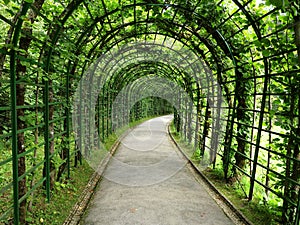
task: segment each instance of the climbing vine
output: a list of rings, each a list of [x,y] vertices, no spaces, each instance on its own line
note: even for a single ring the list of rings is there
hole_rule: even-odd
[[[34,197],[41,192],[51,202],[51,193],[57,183],[69,178],[72,165],[78,167],[82,160],[81,155],[89,153],[88,146],[96,147],[97,134],[103,142],[115,129],[112,119],[112,103],[123,87],[143,76],[154,74],[174,81],[187,92],[193,103],[189,104],[183,100],[181,94],[173,93],[179,106],[175,107],[165,100],[152,96],[135,103],[130,113],[131,120],[172,112],[177,130],[195,150],[194,156],[200,161],[204,158],[215,169],[221,169],[225,182],[238,183],[249,200],[260,200],[274,211],[281,224],[296,224],[299,220],[299,209],[300,155],[299,150],[300,114],[299,73],[300,51],[300,32],[299,1],[283,0],[230,0],[174,1],[152,0],[119,1],[93,0],[2,0],[0,4],[0,191],[0,221],[4,223],[31,223],[28,214],[34,206]],[[111,53],[114,48],[142,41],[177,49],[176,46],[186,47],[195,54],[204,66],[200,74],[188,75],[195,63],[191,61],[184,71],[169,65],[167,61],[158,63],[148,60],[151,54],[145,54],[142,63],[129,50],[118,62],[130,64],[117,70],[105,84],[105,89],[98,96],[95,116],[96,130],[85,124],[91,121],[78,115],[79,127],[72,127],[72,113],[81,109],[88,110],[91,105],[82,101],[76,110],[72,105],[76,89],[81,88],[83,96],[90,91],[80,87],[80,80],[91,65],[102,55]],[[224,102],[218,102],[215,80],[219,84]],[[77,132],[90,135],[90,140],[73,136]],[[174,56],[173,61],[178,63],[179,56]],[[160,55],[168,55],[162,50]]]

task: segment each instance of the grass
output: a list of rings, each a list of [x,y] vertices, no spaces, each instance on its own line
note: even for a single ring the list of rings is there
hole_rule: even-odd
[[[70,179],[66,179],[66,177],[62,177],[61,182],[55,182],[54,188],[52,189],[50,203],[46,202],[45,191],[42,187],[36,189],[33,196],[28,196],[27,202],[33,201],[31,209],[27,211],[26,217],[27,225],[36,224],[42,224],[53,225],[62,224],[69,215],[70,211],[77,201],[88,182],[94,171],[90,164],[83,158],[82,160],[82,164],[75,168],[76,167],[71,166]],[[113,145],[118,139],[129,127],[133,127],[153,117],[149,117],[130,123],[129,125],[119,129],[114,133],[108,136],[103,144],[107,150],[110,150]],[[0,197],[0,211],[3,213],[10,209],[13,203],[12,198],[12,188],[9,188],[7,191],[2,193]],[[11,163],[6,163],[5,166],[0,166],[0,189],[12,181],[11,170]],[[1,141],[1,147],[8,150],[3,152],[0,156],[0,162],[10,157],[9,145],[5,146]],[[13,220],[12,210],[10,211],[7,219],[0,220],[0,224],[11,224]],[[38,180],[42,178],[42,165],[35,170],[35,180]],[[43,160],[43,147],[37,149],[38,152],[36,161],[39,162]],[[32,168],[31,161],[28,157],[27,164],[27,168]],[[103,154],[96,159],[100,159],[106,155],[104,151],[99,151]],[[70,149],[75,149],[74,143],[72,141],[71,144]],[[60,159],[58,155],[54,157]],[[28,179],[27,183],[29,184],[30,180]]]
[[[233,203],[233,205],[243,213],[253,224],[266,225],[280,225],[279,219],[278,211],[272,210],[270,209],[273,208],[265,204],[259,199],[255,198],[249,202],[246,197],[238,182],[231,184],[227,183],[224,179],[223,171],[220,163],[215,169],[209,168],[209,167],[203,171],[203,168],[198,167],[203,173],[226,198]],[[170,131],[172,135],[181,148],[191,160],[197,165],[199,160],[194,153],[195,151],[193,147],[185,142],[181,135],[175,131],[174,125],[175,124],[171,123]],[[248,181],[247,179],[242,180],[242,186],[249,186]]]
[[[46,203],[43,191],[39,191],[35,196],[34,204],[31,211],[27,213],[27,220],[28,224],[42,224],[53,225],[62,224],[68,216],[70,212],[69,210],[74,206],[85,187],[88,182],[94,171],[87,162],[83,159],[83,164],[77,167],[71,167],[70,180],[64,179],[62,183],[56,181],[54,189],[52,192],[52,197],[50,203]],[[118,129],[116,133],[113,133],[107,137],[104,143],[106,149],[110,149],[118,139],[128,128],[128,126]],[[135,121],[129,124],[129,127],[133,127],[153,117],[150,117]]]
[[[69,180],[65,180],[62,183],[58,182],[55,183],[55,186],[52,192],[52,197],[50,203],[46,203],[45,197],[43,193],[39,193],[38,192],[31,211],[27,213],[27,220],[28,224],[47,224],[52,225],[62,224],[69,214],[69,210],[73,207],[89,180],[94,171],[88,164],[84,159],[82,165],[78,166],[77,168],[71,167],[70,176],[71,177]]]
[[[233,203],[235,207],[239,209],[253,224],[266,225],[279,225],[280,223],[274,220],[277,216],[269,209],[267,205],[262,204],[262,202],[258,199],[254,199],[250,202],[246,199],[244,194],[238,186],[238,183],[233,184],[229,184],[225,183],[222,172],[219,169],[215,170],[209,168],[203,172],[206,177],[212,182],[217,189]]]

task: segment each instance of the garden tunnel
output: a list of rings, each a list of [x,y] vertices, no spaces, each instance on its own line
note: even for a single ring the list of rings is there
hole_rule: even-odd
[[[300,116],[300,78],[299,74],[300,46],[300,2],[296,0],[155,0],[140,1],[72,0],[5,0],[1,2],[0,61],[0,200],[0,224],[30,224],[29,211],[35,204],[36,195],[41,195],[51,203],[51,191],[57,183],[70,178],[70,170],[79,167],[84,154],[108,138],[110,134],[130,121],[153,115],[174,113],[174,123],[177,130],[192,147],[196,155],[203,158],[212,151],[216,157],[210,156],[209,164],[212,170],[221,170],[225,183],[235,183],[249,201],[259,201],[268,207],[275,220],[274,224],[299,224],[300,204],[299,186],[300,182],[300,154],[299,150]],[[122,90],[126,90],[117,110],[125,118],[114,117],[113,104]],[[121,106],[126,105],[131,91],[135,97],[140,93],[143,98],[133,99],[130,108],[125,112]],[[142,95],[148,88],[159,92]],[[160,87],[155,80],[164,79]],[[174,84],[174,93],[170,92]],[[176,106],[170,99],[176,100]]]

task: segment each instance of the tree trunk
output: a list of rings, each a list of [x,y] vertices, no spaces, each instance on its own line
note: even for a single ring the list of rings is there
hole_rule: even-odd
[[[27,58],[28,52],[29,47],[32,40],[30,36],[32,33],[32,28],[31,27],[27,28],[22,28],[22,35],[19,42],[19,48],[24,50],[23,57]],[[25,93],[26,91],[25,84],[21,83],[18,83],[16,87],[17,101],[17,106],[25,106]],[[26,74],[27,69],[26,66],[22,65],[21,61],[18,58],[16,68],[16,78],[17,82],[23,79]],[[20,130],[25,128],[26,124],[24,119],[25,111],[24,109],[17,109],[17,129]],[[26,145],[25,140],[25,136],[23,132],[17,135],[18,154],[24,153],[26,151],[25,146]],[[20,204],[20,223],[25,225],[26,221],[26,198]],[[21,176],[26,172],[26,160],[25,156],[19,158],[18,163],[18,175]],[[19,199],[23,197],[27,193],[26,180],[26,176],[19,181]],[[33,25],[35,18],[38,16],[30,9],[28,18]],[[39,10],[44,2],[44,0],[39,0],[34,3],[35,7]],[[1,63],[0,67],[2,67]]]
[[[37,85],[36,89],[35,100],[36,104],[35,115],[35,124],[37,125],[39,124],[38,111],[39,113],[38,104],[39,89],[38,85],[39,77],[37,73],[36,81],[36,85]],[[34,144],[37,146],[39,142],[39,129],[37,126],[34,133],[35,139]],[[32,211],[33,202],[34,198],[34,191],[32,191],[30,200],[28,204],[28,211]],[[33,158],[32,167],[35,167],[36,165],[37,153],[37,149],[36,147],[33,154]],[[35,171],[32,171],[31,176],[32,174],[32,179],[30,183],[30,189],[34,186],[35,182]]]
[[[60,158],[65,161],[59,166],[56,180],[59,181],[63,174],[65,170],[67,165],[67,161],[66,160],[68,156],[68,151],[67,146],[68,140],[66,140],[66,135],[64,135],[62,140],[62,151],[60,153]],[[66,128],[66,120],[65,118],[64,124],[65,130]]]
[[[238,104],[236,113],[238,122],[237,127],[237,150],[234,156],[236,163],[235,161],[235,166],[241,169],[245,167],[246,163],[246,159],[244,155],[246,154],[245,150],[246,146],[246,144],[245,140],[247,135],[244,129],[246,129],[243,123],[245,123],[246,117],[245,109],[247,108],[245,96],[245,92],[246,92],[243,79],[243,74],[239,71],[238,70],[236,74],[237,76],[237,81],[236,85],[237,97]],[[235,178],[239,177],[236,169],[234,166],[233,171],[233,177]]]
[[[17,105],[20,106],[24,106],[25,102],[25,88],[24,84],[18,84],[17,87]],[[25,146],[25,136],[23,132],[17,134],[17,138],[18,154],[24,153],[26,151]],[[26,125],[23,119],[24,115],[24,109],[18,109],[17,112],[17,117],[18,115],[17,122],[17,129],[19,130],[23,129],[27,126]],[[25,224],[26,218],[26,199],[24,199],[20,204],[20,220],[21,224]],[[25,195],[27,191],[26,182],[26,175],[24,178],[19,181],[19,199],[23,197]],[[26,171],[25,156],[19,158],[18,163],[18,176],[22,176]],[[22,75],[21,70],[17,73],[21,76]],[[20,69],[20,63],[18,67],[16,68]],[[19,78],[18,76],[18,81],[20,78],[20,76]]]
[[[294,148],[293,156],[294,160],[293,159],[292,173],[291,177],[293,181],[299,182],[300,178],[300,163],[297,161],[295,160],[300,160],[300,157],[299,144],[295,143]],[[297,201],[300,189],[299,185],[293,184],[292,185],[290,191],[290,199],[292,199],[297,205]],[[294,219],[294,214],[296,209],[294,207],[294,209],[290,211],[289,216],[290,221],[293,221]],[[297,133],[298,135],[300,132],[300,121],[299,123]],[[299,111],[298,112],[299,114]]]
[[[293,156],[294,159],[292,169],[292,173],[291,178],[297,182],[299,182],[300,178],[300,165],[299,161],[300,159],[299,140],[295,140]],[[300,15],[295,18],[296,25],[295,23],[295,40],[297,48],[298,56],[298,61],[300,65]],[[300,86],[294,88],[297,93],[291,93],[297,95],[298,105],[297,114],[295,115],[298,115],[298,120],[297,129],[295,129],[295,135],[299,135],[300,133],[300,94],[299,90]],[[299,185],[293,184],[292,183],[291,192],[291,199],[295,200],[299,198],[298,194],[299,196],[300,189]],[[294,211],[295,210],[291,211],[289,216],[292,220],[294,216]]]
[[[208,136],[209,130],[210,125],[209,118],[211,118],[211,112],[208,100],[206,102],[206,109],[204,123],[203,133],[201,141],[201,143],[202,141],[200,150],[201,152],[201,157],[203,157],[205,152],[206,138]]]

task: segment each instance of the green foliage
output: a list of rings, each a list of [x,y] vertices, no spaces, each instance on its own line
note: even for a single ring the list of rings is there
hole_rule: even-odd
[[[34,198],[34,204],[31,211],[28,214],[26,220],[29,224],[47,224],[51,225],[62,224],[70,213],[70,211],[77,201],[80,195],[87,184],[94,170],[90,168],[87,162],[83,161],[83,166],[76,168],[71,169],[71,179],[63,182],[55,182],[55,186],[52,192],[52,198],[50,203],[46,203],[45,201],[43,192],[39,191]],[[61,210],[65,208],[67,210]]]
[[[285,8],[289,6],[289,0],[268,0],[266,1],[267,5],[273,5],[279,8]]]
[[[290,162],[288,167],[289,158],[296,157],[299,136],[297,131],[299,120],[299,61],[294,24],[299,15],[299,1],[283,0],[247,1],[236,1],[240,6],[231,1],[217,1],[213,0],[191,1],[176,0],[168,3],[164,1],[137,1],[138,5],[133,7],[133,1],[87,1],[75,7],[70,1],[46,0],[39,10],[31,8],[23,18],[21,37],[30,39],[29,49],[25,50],[19,45],[13,46],[11,39],[18,20],[18,14],[24,2],[4,0],[0,4],[1,15],[0,22],[0,109],[0,161],[9,160],[0,167],[0,188],[12,182],[11,173],[11,96],[15,93],[10,93],[10,53],[12,49],[16,51],[16,61],[27,70],[17,82],[26,86],[25,95],[24,116],[18,117],[26,124],[24,128],[27,170],[44,160],[43,132],[48,129],[44,127],[44,117],[43,80],[52,81],[54,116],[54,154],[52,158],[56,172],[66,160],[59,155],[69,147],[66,141],[64,118],[67,107],[71,108],[72,96],[79,80],[89,64],[95,59],[116,45],[119,47],[129,42],[149,40],[161,44],[167,40],[175,43],[182,42],[199,55],[210,69],[211,75],[222,87],[230,112],[224,116],[227,127],[226,132],[233,132],[222,143],[222,149],[218,152],[221,156],[228,149],[228,167],[231,172],[236,164],[235,152],[240,151],[251,159],[246,161],[244,171],[251,176],[254,151],[259,149],[258,166],[256,180],[266,185],[279,195],[269,193],[256,183],[254,192],[255,200],[258,205],[257,210],[269,218],[269,212],[277,215],[279,210],[283,210],[283,216],[291,214],[291,210],[283,206],[280,196],[287,190],[291,190],[291,184],[286,183],[284,176],[292,176],[298,183],[300,178],[295,175],[296,163]],[[171,77],[180,85],[188,90],[195,103],[198,101],[196,79],[192,79],[183,72]],[[41,202],[35,209],[37,214],[32,213],[27,221],[33,224],[43,223],[50,224],[49,210],[43,215],[44,206]],[[242,197],[250,189],[248,178],[240,174],[233,189]],[[208,157],[208,152],[201,156],[199,147],[186,145],[190,157],[198,162]],[[42,177],[43,163],[27,176],[27,185],[30,190],[30,182],[38,180]],[[0,208],[8,209],[6,202],[11,202],[9,188],[0,199]],[[118,136],[114,133],[109,136],[105,133],[103,137],[108,150]],[[65,191],[71,188],[67,182],[55,183],[56,193]],[[142,114],[138,108],[132,114],[132,118],[151,116],[151,112]],[[123,87],[127,80],[114,79],[111,86]],[[106,114],[103,126],[110,124],[108,103],[104,110]],[[217,161],[215,173],[223,175],[222,161]],[[201,96],[201,116],[205,115],[205,96]],[[75,153],[74,139],[69,138],[71,153]],[[66,83],[70,81],[69,102],[66,98]],[[202,117],[199,130],[200,136],[205,123]],[[269,206],[271,211],[263,211],[260,206]],[[263,93],[264,83],[267,79],[267,91]],[[263,115],[262,127],[259,127],[260,115]],[[39,1],[25,0],[25,2],[34,4]],[[262,109],[264,97],[267,106]],[[209,118],[208,123],[212,124],[214,118]],[[256,143],[257,137],[261,138],[260,143]],[[51,51],[50,62],[46,62]],[[180,132],[175,135],[183,139]],[[149,98],[141,104],[150,102]],[[53,210],[55,215],[61,211]],[[170,78],[169,74],[159,71]],[[44,72],[50,67],[50,73]],[[53,223],[60,224],[53,218]],[[207,140],[211,134],[209,129]],[[70,80],[65,79],[70,75]],[[195,124],[190,125],[195,129]],[[287,195],[292,196],[292,191]]]
[[[193,154],[191,159],[197,162],[200,162],[201,158],[202,158],[201,155],[200,149],[196,149]]]

